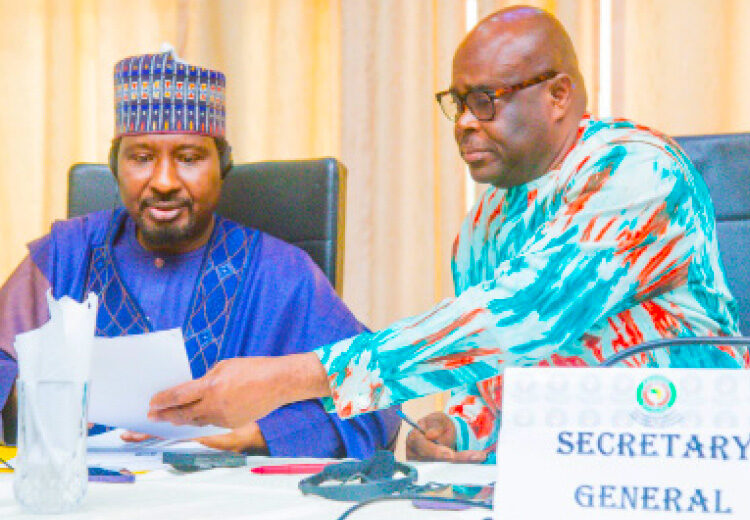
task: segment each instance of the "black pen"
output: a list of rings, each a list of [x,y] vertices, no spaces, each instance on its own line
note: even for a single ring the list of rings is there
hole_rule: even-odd
[[[426,437],[426,433],[424,429],[423,429],[416,423],[411,419],[401,410],[397,408],[396,411],[397,415],[403,419],[406,423]]]

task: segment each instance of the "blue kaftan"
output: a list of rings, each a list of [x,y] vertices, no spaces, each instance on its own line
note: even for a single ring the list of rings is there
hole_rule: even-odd
[[[273,356],[308,351],[315,347],[358,334],[364,330],[337,296],[323,274],[304,252],[270,236],[218,217],[210,241],[202,249],[179,255],[158,255],[145,249],[137,242],[134,223],[123,210],[96,213],[54,224],[52,233],[30,245],[31,257],[51,286],[56,297],[67,295],[79,299],[90,290],[96,292],[101,300],[97,320],[97,335],[110,337],[182,326],[193,377],[199,377],[221,359],[246,356]],[[389,444],[400,422],[392,410],[350,421],[325,412],[319,400],[309,400],[284,407],[257,421],[271,453],[276,456],[367,457],[375,450]]]

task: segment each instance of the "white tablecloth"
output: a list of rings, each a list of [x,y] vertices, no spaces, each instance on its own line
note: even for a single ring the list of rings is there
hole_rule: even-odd
[[[299,519],[336,520],[352,503],[333,502],[316,496],[303,496],[296,486],[302,475],[258,475],[250,473],[249,467],[288,463],[315,462],[310,459],[277,459],[250,457],[248,467],[216,469],[192,473],[179,473],[172,470],[160,470],[137,476],[135,484],[89,483],[88,493],[80,509],[73,513],[51,517],[65,519],[149,519],[168,520],[245,518],[275,520],[295,520]],[[491,511],[484,509],[473,509],[447,512],[415,509],[409,501],[399,502],[387,502],[368,506],[348,517],[352,520],[382,519],[395,520],[406,518],[410,520],[431,519],[483,519],[491,516]],[[456,465],[440,463],[416,463],[420,483],[431,481],[451,483],[484,484],[495,480],[496,466]],[[0,519],[21,518],[41,518],[36,515],[24,514],[13,498],[13,474],[0,472]]]

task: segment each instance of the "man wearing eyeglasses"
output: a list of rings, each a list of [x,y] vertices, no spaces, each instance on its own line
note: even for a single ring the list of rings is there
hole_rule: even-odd
[[[736,306],[725,282],[717,247],[712,204],[698,173],[676,144],[667,137],[626,120],[599,120],[585,113],[586,92],[571,42],[560,22],[544,11],[515,6],[484,19],[462,42],[454,57],[451,89],[436,95],[443,111],[454,124],[456,141],[474,179],[491,185],[466,218],[456,240],[452,262],[456,296],[418,316],[406,318],[381,331],[367,333],[284,360],[265,358],[232,361],[198,380],[162,393],[152,399],[152,418],[190,424],[209,422],[230,425],[262,416],[284,403],[312,397],[330,397],[340,417],[349,417],[436,392],[453,390],[446,412],[433,414],[419,421],[427,435],[412,430],[406,444],[411,458],[471,462],[491,461],[499,426],[503,368],[535,365],[594,366],[613,353],[648,340],[675,336],[738,335]],[[747,350],[730,348],[696,351],[674,348],[667,352],[633,358],[631,365],[737,367],[750,365]],[[232,403],[223,416],[209,413],[220,400]]]

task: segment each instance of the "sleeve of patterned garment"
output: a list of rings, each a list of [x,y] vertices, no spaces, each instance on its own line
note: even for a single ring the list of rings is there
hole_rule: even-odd
[[[603,147],[583,160],[569,179],[558,180],[555,210],[511,259],[498,264],[491,280],[471,287],[454,299],[447,299],[424,314],[399,321],[389,327],[315,350],[328,374],[334,406],[342,418],[490,378],[502,372],[504,366],[530,366],[566,354],[565,348],[602,320],[686,284],[697,288],[712,274],[705,258],[694,259],[694,251],[702,250],[714,234],[713,212],[705,185],[695,179],[686,164],[655,145],[638,141]],[[739,366],[730,353],[713,352],[712,366]],[[605,357],[613,352],[604,344],[602,353]]]
[[[502,376],[496,376],[467,387],[453,389],[446,405],[445,411],[452,421],[456,430],[456,451],[477,450],[485,450],[493,453],[501,421],[500,408],[496,403],[500,402],[500,393],[502,389]]]
[[[0,289],[0,408],[4,408],[17,374],[17,367],[13,345],[15,336],[20,333],[39,327],[49,319],[48,309],[45,296],[49,283],[30,256],[26,256]]]
[[[262,330],[262,334],[254,340],[252,355],[280,355],[309,351],[316,347],[356,335],[365,330],[335,293],[325,276],[305,253],[290,251],[289,246],[280,244],[274,239],[264,236],[264,264],[257,275],[264,277],[263,290],[259,290],[253,302],[254,310],[250,329]],[[272,456],[295,456],[367,458],[377,450],[389,447],[398,431],[400,419],[394,410],[386,410],[346,420],[326,411],[319,399],[293,403],[278,409],[257,421]]]

